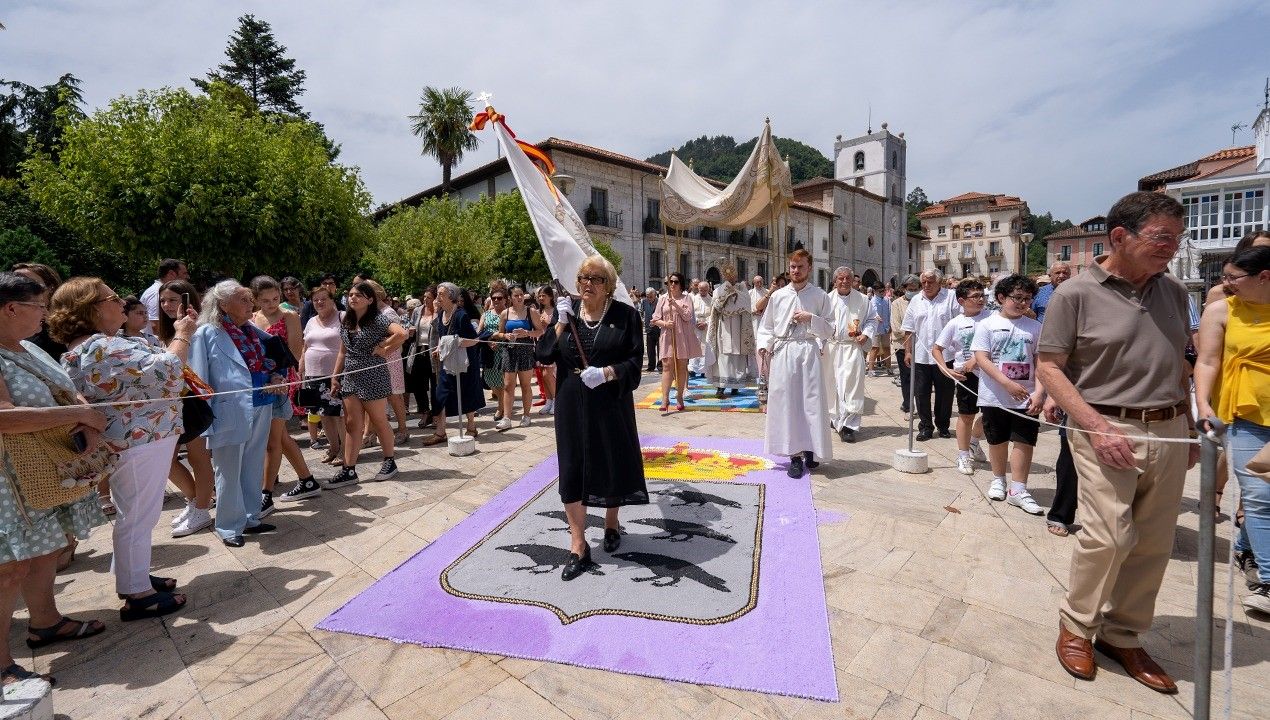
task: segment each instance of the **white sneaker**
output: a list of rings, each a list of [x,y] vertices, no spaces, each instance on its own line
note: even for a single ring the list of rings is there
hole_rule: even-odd
[[[972,458],[976,461],[985,463],[989,461],[980,443],[976,441],[970,441],[970,451]]]
[[[512,422],[508,417],[504,417],[495,422],[495,430],[500,432],[508,430],[514,426]]]
[[[958,471],[966,475],[974,475],[974,470],[973,461],[969,455],[959,455],[956,462]]]
[[[523,415],[519,423],[520,427],[531,427],[531,419],[529,415]]]
[[[172,532],[172,538],[178,538],[190,535],[213,525],[213,517],[209,510],[196,508],[191,503],[189,512],[184,518],[181,523],[173,527]]]
[[[193,508],[195,507],[193,501],[187,501],[185,508],[176,516],[171,521],[171,526],[174,528],[184,522]]]
[[[1005,480],[998,478],[994,478],[991,483],[988,493],[988,499],[995,501],[1000,501],[1006,499],[1006,493]]]
[[[1032,515],[1041,515],[1043,512],[1042,508],[1038,505],[1027,490],[1023,490],[1018,493],[1013,493],[1007,496],[1007,503],[1015,506]]]

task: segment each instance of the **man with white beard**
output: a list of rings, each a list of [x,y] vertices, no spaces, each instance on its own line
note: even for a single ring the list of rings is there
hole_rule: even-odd
[[[713,353],[708,353],[707,373],[711,382],[716,385],[716,398],[723,398],[725,389],[731,389],[733,395],[738,394],[739,390],[747,386],[752,378],[750,359],[755,349],[755,338],[748,292],[743,283],[738,283],[735,267],[729,265],[723,268],[724,282],[714,289],[707,342]]]
[[[859,430],[864,403],[864,382],[867,354],[878,329],[878,319],[870,299],[854,287],[855,276],[851,267],[839,267],[834,272],[834,291],[830,296],[834,310],[834,334],[826,344],[826,360],[828,364],[825,380],[830,422],[843,442],[854,442],[855,433]]]
[[[712,350],[707,347],[707,330],[711,313],[712,301],[710,283],[706,281],[699,281],[691,296],[694,311],[695,329],[696,336],[704,351],[702,356],[693,358],[689,362],[688,369],[690,378],[694,376],[705,376],[707,360],[712,357]]]
[[[793,478],[801,477],[804,468],[813,469],[823,460],[832,459],[824,375],[826,371],[820,351],[820,342],[833,337],[833,304],[824,291],[809,282],[812,258],[805,249],[796,249],[788,258],[789,284],[771,294],[759,328],[760,356],[768,361],[768,405],[766,419],[765,451],[770,454],[790,456],[788,475]]]

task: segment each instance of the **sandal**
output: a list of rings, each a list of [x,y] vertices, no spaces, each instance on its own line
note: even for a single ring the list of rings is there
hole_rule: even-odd
[[[331,447],[324,456],[321,462],[325,464],[332,464],[333,461],[342,456],[342,448],[335,448]]]
[[[84,639],[99,634],[105,630],[105,624],[97,620],[81,621],[69,617],[63,616],[55,625],[45,628],[28,627],[29,636],[26,640],[28,648],[35,649],[60,642]],[[63,628],[71,624],[78,624],[77,630],[69,634],[60,632]]]
[[[410,437],[408,431],[403,431],[396,434],[394,438],[394,442],[395,446],[402,446],[409,443]]]
[[[121,620],[125,622],[163,616],[179,610],[185,606],[187,599],[184,595],[180,595],[169,592],[157,592],[142,598],[128,598],[124,607],[120,609]]]
[[[1066,525],[1064,524],[1053,521],[1047,521],[1047,530],[1052,534],[1059,537],[1066,537],[1070,535],[1070,531]]]
[[[467,436],[474,438],[478,437],[479,433],[478,429],[476,427],[474,422],[468,424],[466,428],[466,432]]]
[[[150,575],[149,579],[152,589],[157,592],[171,592],[175,590],[177,586],[177,580],[174,578],[167,578]],[[125,594],[118,594],[119,599],[124,600],[128,599]]]
[[[15,662],[0,672],[0,676],[2,676],[2,684],[6,685],[30,679],[40,679],[49,683],[49,685],[56,685],[56,680],[52,675],[35,673],[35,672],[27,670]]]
[[[429,437],[422,441],[422,445],[426,447],[430,447],[446,443],[448,439],[447,435],[433,433],[429,435]]]

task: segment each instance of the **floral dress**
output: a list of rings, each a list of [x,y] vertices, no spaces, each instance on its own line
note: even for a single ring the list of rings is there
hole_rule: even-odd
[[[179,434],[183,431],[180,393],[184,387],[183,364],[176,354],[158,350],[143,338],[110,336],[98,333],[63,355],[63,365],[78,391],[91,403],[108,401],[162,399],[167,401],[100,408],[108,419],[102,438],[114,453]]]
[[[0,447],[0,564],[36,558],[59,550],[67,545],[67,533],[86,540],[91,528],[107,522],[98,504],[95,493],[89,493],[79,500],[46,510],[37,510],[21,507],[20,497],[14,489],[14,470],[9,456]],[[0,347],[0,369],[14,404],[20,407],[54,407],[59,406],[42,375],[69,392],[76,392],[73,383],[56,361],[29,341],[24,341],[25,354]],[[39,371],[39,377],[22,366],[36,367]]]
[[[504,385],[504,371],[508,364],[508,355],[507,344],[485,344],[487,351],[482,351],[483,363],[482,376],[486,386],[491,390],[503,389]],[[486,310],[482,316],[484,333],[487,334],[497,332],[500,325],[500,315],[492,310]]]

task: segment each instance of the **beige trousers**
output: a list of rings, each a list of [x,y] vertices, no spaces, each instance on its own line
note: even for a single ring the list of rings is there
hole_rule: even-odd
[[[1188,462],[1187,444],[1132,441],[1136,470],[1119,470],[1099,463],[1087,433],[1069,431],[1069,440],[1079,480],[1077,521],[1081,525],[1071,563],[1069,589],[1060,609],[1060,620],[1069,631],[1091,640],[1098,636],[1115,647],[1140,647],[1139,634],[1148,630],[1152,624],[1155,602],[1171,552]],[[1186,438],[1189,432],[1185,416],[1166,421],[1148,423],[1107,417],[1111,424],[1131,436]]]

